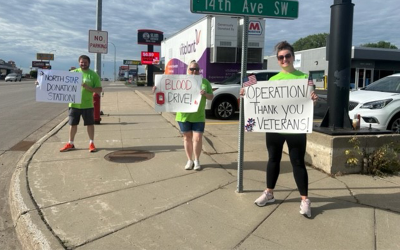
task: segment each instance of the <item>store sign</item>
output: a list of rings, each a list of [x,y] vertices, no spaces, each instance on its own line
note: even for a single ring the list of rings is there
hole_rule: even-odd
[[[141,65],[141,61],[137,60],[123,60],[123,64],[126,65]]]
[[[45,67],[45,62],[41,61],[32,61],[32,67],[43,68]]]
[[[138,30],[138,44],[157,45],[161,45],[161,41],[163,40],[163,32],[155,30],[148,30],[140,29],[142,30]]]
[[[141,63],[145,65],[148,65],[159,64],[159,52],[148,52],[142,51],[141,54]]]
[[[46,53],[37,53],[37,60],[48,60],[46,61],[54,60],[54,54]]]
[[[248,34],[251,35],[263,35],[262,23],[259,21],[250,21],[249,23]]]

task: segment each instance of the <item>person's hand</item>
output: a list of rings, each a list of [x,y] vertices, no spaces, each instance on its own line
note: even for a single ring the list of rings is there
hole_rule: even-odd
[[[152,89],[152,93],[154,94],[156,90],[156,86],[153,86]]]
[[[318,99],[319,98],[317,94],[313,91],[312,93],[311,91],[311,98],[313,101],[315,105]]]
[[[206,95],[204,94],[207,94],[205,90],[203,88],[200,92],[201,95],[204,96]]]
[[[88,89],[89,86],[85,83],[82,83],[81,86],[86,89]]]
[[[242,98],[245,94],[245,90],[246,89],[242,88],[240,90],[240,95]]]
[[[39,85],[39,81],[38,83],[37,79],[34,83],[35,85]]]

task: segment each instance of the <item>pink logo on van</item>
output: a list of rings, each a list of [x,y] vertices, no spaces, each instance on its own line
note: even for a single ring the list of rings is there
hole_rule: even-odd
[[[201,30],[197,31],[197,29],[195,29],[195,34],[196,38],[195,42],[196,40],[196,45],[198,45],[200,41]]]

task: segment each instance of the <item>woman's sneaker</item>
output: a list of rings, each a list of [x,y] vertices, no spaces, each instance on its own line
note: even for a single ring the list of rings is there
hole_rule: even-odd
[[[201,170],[201,168],[200,164],[198,160],[195,160],[194,163],[194,170],[199,171]]]
[[[254,201],[254,202],[257,206],[262,207],[266,205],[268,204],[266,203],[271,203],[275,202],[274,195],[266,191],[264,191],[261,196]]]
[[[189,160],[188,160],[187,164],[185,166],[185,170],[191,170],[192,169],[194,164],[193,161]]]
[[[311,203],[309,199],[304,199],[306,200],[302,200],[300,206],[300,214],[301,214],[308,217],[309,219],[311,216]]]

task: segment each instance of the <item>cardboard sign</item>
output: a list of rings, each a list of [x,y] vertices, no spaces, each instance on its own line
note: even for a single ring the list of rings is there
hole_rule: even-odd
[[[155,110],[159,112],[179,112],[192,113],[197,112],[200,102],[202,96],[200,95],[202,80],[202,76],[198,75],[155,75],[155,82],[156,90],[154,96],[155,106]]]
[[[250,132],[266,132],[289,133],[311,133],[313,125],[313,113],[314,106],[310,95],[312,87],[308,87],[308,79],[299,79],[297,80],[261,81],[256,84],[245,88],[244,106],[245,116],[245,131]]]
[[[36,101],[41,102],[68,103],[81,103],[81,95],[82,73],[78,72],[74,72],[55,70],[39,70],[37,78],[38,84],[36,88]]]

